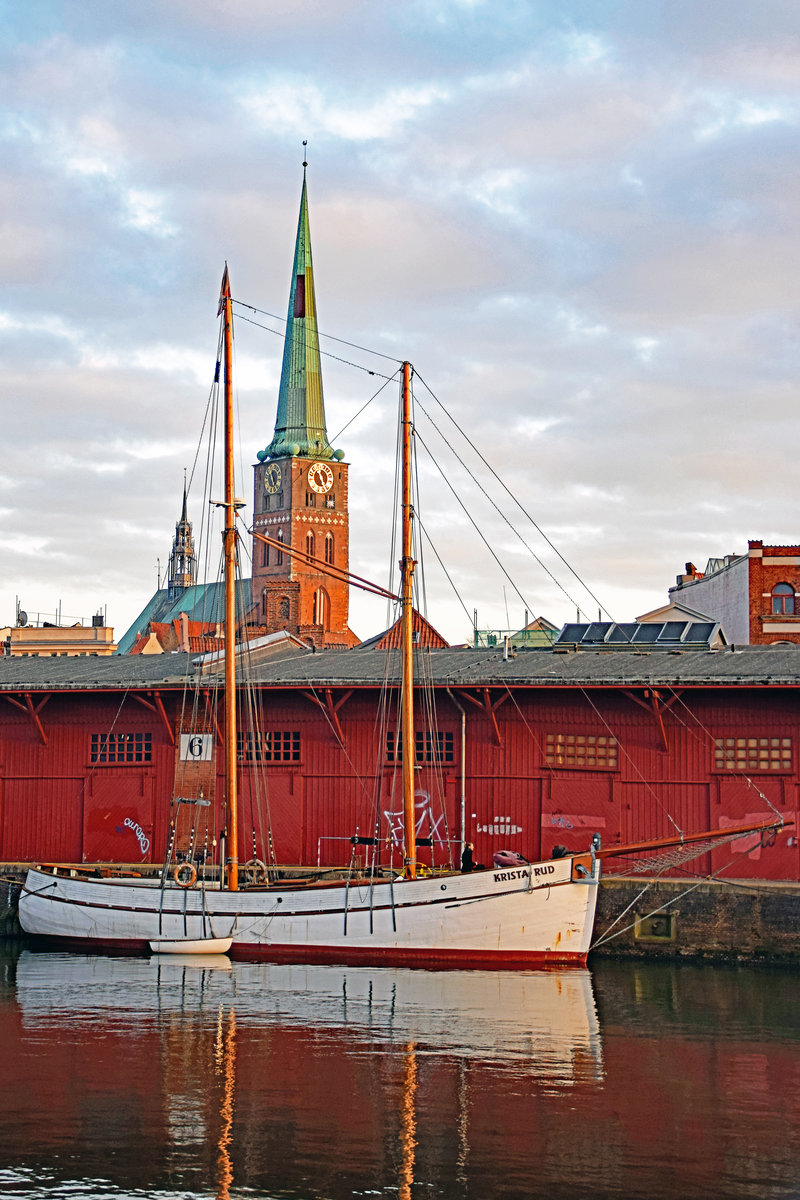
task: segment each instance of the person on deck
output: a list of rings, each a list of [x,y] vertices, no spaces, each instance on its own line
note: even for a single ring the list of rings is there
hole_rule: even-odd
[[[473,872],[474,866],[473,856],[474,848],[474,843],[467,843],[463,850],[461,858],[461,873],[468,873]]]

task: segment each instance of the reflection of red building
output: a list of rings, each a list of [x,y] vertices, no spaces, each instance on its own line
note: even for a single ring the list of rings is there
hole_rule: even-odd
[[[413,1180],[411,1195],[520,1196],[573,1196],[588,1186],[599,1196],[730,1196],[761,1195],[794,1194],[800,1157],[800,1123],[793,1100],[800,1077],[796,980],[785,972],[780,981],[742,971],[604,964],[585,983],[582,1005],[574,989],[583,972],[540,974],[552,988],[552,1002],[515,1005],[504,986],[522,978],[491,973],[403,972],[310,968],[285,977],[280,969],[237,963],[232,973],[135,961],[24,954],[6,973],[0,1025],[0,1080],[12,1100],[0,1125],[0,1153],[5,1168],[53,1188],[97,1181],[97,1192],[218,1195],[226,1100],[231,1099],[230,1194],[348,1197],[396,1190],[402,1178]],[[465,980],[464,996],[441,994],[426,1009],[427,987],[444,975]],[[482,977],[493,1003],[476,1029],[473,981]],[[324,970],[328,995],[318,999],[313,986]],[[295,982],[274,998],[275,977]],[[225,1039],[234,1010],[235,1039]]]
[[[670,600],[721,623],[728,641],[737,644],[773,644],[783,642],[800,643],[800,545],[766,546],[759,540],[750,540],[747,554],[710,559],[704,572],[698,572],[693,563],[687,563],[685,573],[677,577],[676,586],[669,589]]]
[[[799,650],[792,646],[680,651],[622,649],[520,652],[507,660],[497,650],[420,650],[420,674],[432,679],[432,708],[420,703],[416,733],[419,836],[434,841],[421,855],[442,864],[463,837],[475,842],[478,861],[490,861],[494,849],[514,848],[531,857],[548,856],[556,844],[584,849],[596,831],[606,844],[666,836],[678,828],[687,832],[771,816],[771,809],[796,820],[800,766]],[[180,792],[184,676],[193,671],[186,655],[97,659],[9,659],[0,661],[0,860],[161,862],[174,794]],[[380,833],[383,861],[388,863],[399,803],[396,705],[397,651],[372,649],[310,653],[293,644],[257,667],[259,702],[243,713],[240,750],[242,856],[269,859],[270,828],[278,863],[337,864],[349,859],[351,835]],[[769,850],[739,842],[694,865],[702,872],[734,856],[726,877],[800,878],[800,858],[794,829]],[[221,723],[215,677],[208,675],[201,693],[210,755]],[[203,809],[194,842],[212,850],[220,826],[213,809]],[[383,731],[376,719],[388,678],[389,712]],[[203,769],[216,774],[211,758]]]

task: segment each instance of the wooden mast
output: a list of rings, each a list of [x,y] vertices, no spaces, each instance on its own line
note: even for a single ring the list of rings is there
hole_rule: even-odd
[[[238,891],[238,806],[235,645],[236,625],[235,602],[235,581],[237,534],[235,526],[237,505],[234,496],[233,409],[232,380],[232,303],[227,264],[226,262],[221,288],[220,309],[224,314],[224,466],[225,482],[223,543],[224,553],[224,634],[225,656],[225,720],[224,731],[226,798],[226,819],[225,838],[226,860],[224,864],[225,884],[230,891]]]
[[[406,878],[416,879],[415,785],[414,781],[415,751],[413,696],[413,648],[412,629],[413,603],[412,586],[415,563],[412,555],[411,453],[411,365],[404,361],[403,366],[401,429],[402,433],[401,482],[402,545],[401,572],[401,645],[402,667],[401,709],[402,745],[402,775],[404,818],[404,865]]]

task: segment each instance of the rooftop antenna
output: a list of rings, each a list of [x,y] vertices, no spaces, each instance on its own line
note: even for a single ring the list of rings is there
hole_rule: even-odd
[[[307,153],[306,149],[307,145],[307,140],[303,140],[302,144],[304,149],[303,160],[303,164],[304,174],[308,165],[307,158]]]
[[[160,558],[157,558],[157,590],[161,591],[161,579],[160,562]]]

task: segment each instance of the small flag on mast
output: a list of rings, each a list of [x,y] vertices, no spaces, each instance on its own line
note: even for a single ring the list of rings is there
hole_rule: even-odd
[[[229,281],[228,266],[226,262],[222,279],[218,311],[218,316],[221,315],[226,301],[231,298],[231,294]]]

